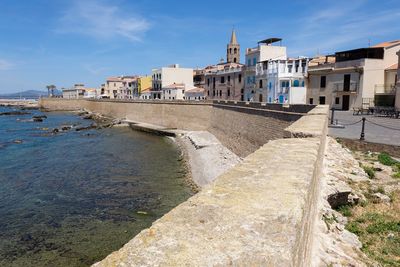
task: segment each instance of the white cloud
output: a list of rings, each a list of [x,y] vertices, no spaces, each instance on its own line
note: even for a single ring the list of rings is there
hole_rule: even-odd
[[[0,70],[9,70],[13,68],[14,64],[10,63],[9,61],[2,59],[0,59]]]
[[[56,32],[65,33],[76,33],[85,35],[100,39],[109,39],[123,37],[133,42],[140,41],[144,33],[149,29],[150,25],[146,19],[133,14],[131,10],[127,11],[123,10],[117,6],[108,4],[103,1],[95,0],[91,0],[87,1],[74,1],[72,5],[65,13],[60,20],[60,24]]]

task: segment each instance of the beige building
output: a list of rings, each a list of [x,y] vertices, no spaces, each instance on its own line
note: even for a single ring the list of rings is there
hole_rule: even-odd
[[[205,90],[207,95],[207,99],[224,100],[243,100],[244,75],[244,69],[242,64],[238,63],[221,63],[209,68],[205,75]]]
[[[63,88],[62,90],[62,94],[63,98],[68,99],[77,99],[84,98],[85,93],[86,89],[84,84],[76,84],[71,88]]]
[[[137,76],[118,76],[116,77],[111,77],[107,78],[105,85],[105,94],[107,95],[112,99],[133,99],[133,83],[137,78]]]
[[[375,105],[390,106],[394,106],[394,94],[395,75],[394,65],[398,60],[396,53],[400,47],[400,40],[386,42],[370,47],[338,52],[334,55],[323,57],[318,57],[310,62],[308,69],[308,77],[307,99],[309,104],[328,104],[337,109],[346,110],[353,108],[367,108]]]
[[[242,64],[240,64],[240,46],[237,41],[236,32],[233,30],[231,34],[230,42],[227,44],[226,59],[225,63],[222,58],[219,64],[209,66],[204,69],[204,86],[206,97],[207,99],[230,100],[243,100],[244,86],[244,69]]]
[[[189,89],[193,88],[193,69],[189,68],[182,68],[177,64],[168,66],[157,69],[152,69],[152,99],[163,99],[163,88],[170,86],[174,84],[184,84],[185,88]]]

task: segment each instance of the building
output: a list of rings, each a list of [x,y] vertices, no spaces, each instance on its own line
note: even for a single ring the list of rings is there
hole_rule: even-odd
[[[185,91],[184,94],[184,99],[187,100],[191,101],[192,100],[196,101],[205,100],[206,98],[206,92],[204,88],[195,87],[195,88],[190,89]]]
[[[63,98],[68,99],[79,99],[84,97],[86,89],[84,85],[85,84],[76,84],[71,88],[63,88],[62,90],[62,94]]]
[[[182,83],[176,84],[178,83],[173,83],[173,84],[166,86],[162,88],[162,99],[169,100],[183,100],[184,98],[185,91],[186,87],[186,85]]]
[[[117,76],[115,77],[111,77],[107,78],[105,85],[105,94],[111,98],[112,99],[133,99],[133,83],[137,78],[137,76]]]
[[[193,71],[193,83],[195,87],[204,88],[205,84],[205,77],[206,69],[198,68]]]
[[[286,47],[281,46],[281,41],[283,39],[277,38],[270,38],[265,40],[258,42],[258,46],[254,48],[250,48],[246,49],[245,64],[246,62],[245,71],[244,100],[247,101],[257,101],[262,100],[261,102],[266,100],[260,98],[260,94],[262,97],[262,90],[258,90],[256,84],[259,84],[259,82],[256,78],[256,67],[259,62],[263,62],[271,60],[287,60]],[[272,45],[278,42],[280,43],[279,45]],[[263,79],[260,75],[259,79]]]
[[[311,61],[308,70],[308,79],[307,98],[309,104],[327,104],[337,109],[346,110],[353,108],[367,108],[376,105],[393,106],[395,94],[394,86],[395,82],[395,65],[398,60],[396,53],[400,47],[400,40],[386,42],[370,47],[337,52],[333,55],[326,56],[324,61],[320,61],[321,57]]]
[[[139,99],[144,100],[149,100],[153,98],[151,98],[152,94],[152,90],[151,89],[153,88],[150,87],[142,89],[140,94]]]
[[[205,82],[204,86],[206,98],[210,99],[227,100],[244,100],[244,69],[242,64],[240,64],[240,46],[237,40],[235,29],[231,34],[230,42],[227,45],[226,58],[226,62],[222,61],[218,64],[209,66],[204,69],[204,76]]]
[[[395,107],[400,110],[400,49],[397,53],[398,57],[398,66],[397,73],[396,92],[395,103]]]
[[[163,99],[163,89],[174,84],[184,84],[186,88],[193,88],[193,69],[189,68],[182,68],[177,64],[168,66],[157,69],[152,70],[152,91],[151,99]]]
[[[145,75],[147,76],[140,76],[135,79],[132,83],[133,97],[135,99],[140,99],[141,97],[142,92],[147,91],[151,91],[152,83],[152,78],[153,77]]]
[[[254,100],[260,102],[277,103],[300,104],[306,104],[306,78],[309,58],[303,57],[293,58],[273,60],[266,60],[256,64],[256,79]]]
[[[208,99],[229,100],[240,100],[242,101],[244,97],[243,93],[244,79],[244,69],[242,64],[238,63],[220,63],[213,67],[214,68],[209,68],[205,75],[206,82],[205,87],[206,94]]]

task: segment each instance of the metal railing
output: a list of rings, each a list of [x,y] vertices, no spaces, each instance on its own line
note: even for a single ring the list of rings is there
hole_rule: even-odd
[[[343,83],[334,83],[333,86],[333,91],[336,92],[350,92],[354,93],[358,91],[358,83],[350,83],[350,84],[345,86],[345,84]]]
[[[395,95],[396,91],[396,86],[393,84],[386,85],[382,84],[379,84],[375,85],[375,94],[391,94]]]

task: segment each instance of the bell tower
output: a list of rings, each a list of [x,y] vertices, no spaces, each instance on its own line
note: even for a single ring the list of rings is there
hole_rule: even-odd
[[[240,63],[240,46],[237,41],[236,34],[235,30],[233,28],[232,32],[230,42],[227,46],[227,62],[230,63]]]

